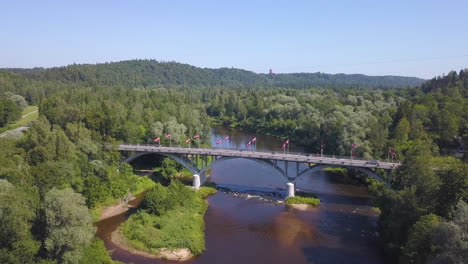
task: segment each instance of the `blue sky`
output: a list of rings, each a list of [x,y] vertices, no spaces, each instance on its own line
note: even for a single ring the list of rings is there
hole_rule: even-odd
[[[259,72],[267,72],[270,67],[276,72],[300,72],[361,73],[371,75],[401,75],[427,78],[468,67],[468,1],[375,1],[254,1],[176,1],[84,1],[13,1],[1,0],[1,16],[0,67],[45,67],[60,66],[75,63],[90,63],[116,61],[130,59],[152,59],[181,62],[203,67],[234,67]]]

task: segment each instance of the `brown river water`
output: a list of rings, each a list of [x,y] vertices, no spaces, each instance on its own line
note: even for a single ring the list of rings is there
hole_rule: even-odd
[[[206,230],[205,228],[206,252],[184,263],[352,263],[384,263],[381,241],[377,234],[377,223],[378,215],[372,208],[365,186],[353,185],[332,174],[323,171],[316,173],[306,174],[296,181],[296,187],[301,190],[313,192],[320,198],[321,202],[319,206],[302,211],[261,199],[254,195],[249,196],[232,193],[220,192],[208,198],[209,206],[205,216]],[[244,186],[248,189],[285,189],[287,181],[273,169],[247,159],[236,159],[219,162],[213,168],[209,180],[219,184]],[[258,137],[256,149],[280,152],[284,140],[269,136],[222,128],[213,128],[211,138],[213,146],[218,139],[230,136],[229,142],[224,140],[220,147],[247,148],[246,143],[254,137]],[[97,222],[98,236],[103,239],[107,248],[113,251],[112,258],[125,263],[169,263],[170,261],[150,259],[129,253],[110,242],[110,234],[137,209],[132,211]],[[291,142],[290,151],[304,152],[304,149]],[[289,165],[291,173],[295,167]]]

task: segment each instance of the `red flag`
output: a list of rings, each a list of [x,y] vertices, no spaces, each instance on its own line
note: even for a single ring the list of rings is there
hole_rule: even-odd
[[[352,148],[354,149],[358,146],[356,144],[352,144]]]
[[[227,136],[223,139],[225,140],[229,140],[229,136]]]
[[[289,144],[289,139],[287,139],[285,143],[285,144]]]
[[[217,140],[216,144],[220,144],[222,142],[221,138],[220,140]]]
[[[192,138],[197,139],[201,136],[198,134],[196,135]]]
[[[250,140],[247,144],[247,146],[250,146],[251,145],[251,141]]]
[[[252,142],[256,142],[256,138],[255,136],[252,140]]]
[[[159,137],[155,139],[154,138],[154,142],[159,142],[160,141],[160,137]]]
[[[392,152],[393,159],[394,157],[396,160],[397,156],[396,152]]]
[[[188,143],[192,140],[190,138],[185,141],[187,143]]]
[[[282,149],[285,149],[286,145],[286,144],[285,142],[282,146]]]
[[[168,138],[172,136],[172,134],[168,134],[164,137]]]
[[[389,147],[389,153],[393,153],[393,151],[392,147]]]

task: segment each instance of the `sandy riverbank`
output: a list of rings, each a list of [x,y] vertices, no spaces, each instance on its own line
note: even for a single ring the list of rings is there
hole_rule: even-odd
[[[293,208],[301,211],[305,211],[310,208],[311,208],[313,207],[307,204],[289,204],[286,206],[289,206]]]
[[[119,202],[118,204],[106,207],[102,209],[100,214],[99,216],[99,220],[101,220],[109,218],[123,213],[127,211],[131,208],[136,208],[130,204],[128,204],[138,198],[132,196],[128,202]]]
[[[111,234],[111,240],[116,246],[129,252],[133,254],[153,259],[164,259],[176,261],[185,261],[190,259],[194,256],[189,249],[185,248],[181,249],[173,249],[175,250],[161,248],[158,255],[153,254],[130,247],[120,231],[120,229],[118,229]]]

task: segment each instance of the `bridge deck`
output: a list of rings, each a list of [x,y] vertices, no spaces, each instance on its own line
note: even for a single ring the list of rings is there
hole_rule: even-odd
[[[303,163],[323,164],[350,167],[374,168],[389,169],[391,170],[396,169],[401,165],[400,163],[384,162],[380,162],[376,164],[370,161],[361,159],[351,159],[343,157],[322,156],[313,156],[313,154],[293,153],[285,154],[281,152],[267,152],[257,151],[241,150],[217,148],[201,148],[175,147],[170,147],[153,145],[133,144],[120,144],[117,150],[124,151],[157,153],[185,154],[194,155],[205,155],[229,157],[250,158],[283,161],[287,161]]]

